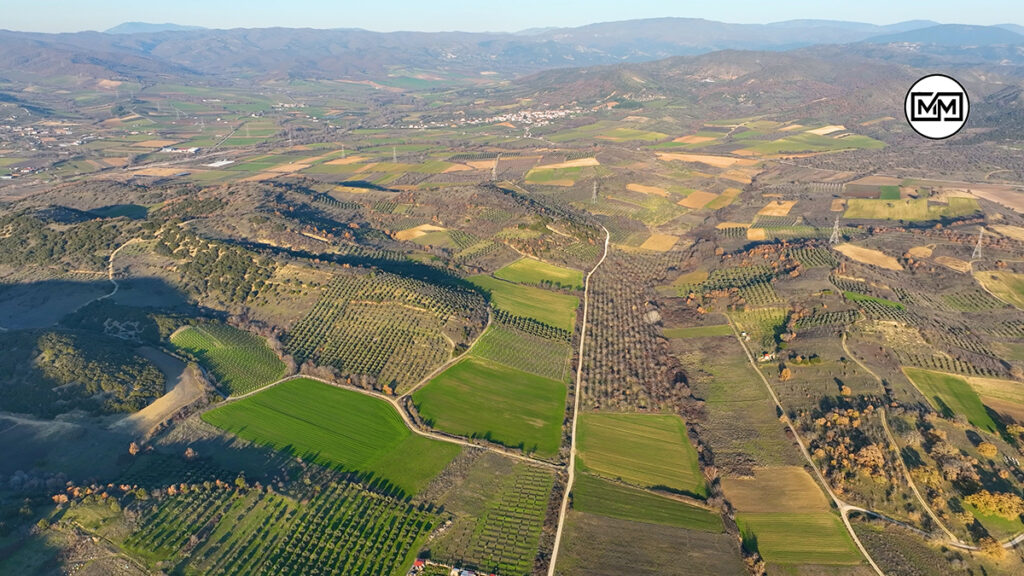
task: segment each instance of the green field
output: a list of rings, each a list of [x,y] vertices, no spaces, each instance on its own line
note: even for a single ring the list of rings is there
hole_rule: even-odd
[[[928,198],[906,199],[876,199],[850,198],[843,217],[849,219],[881,219],[915,221],[966,216],[981,211],[976,199],[970,198],[950,197],[947,204],[929,204]]]
[[[383,400],[308,379],[296,379],[285,382],[244,399],[215,408],[201,415],[204,421],[260,445],[265,445],[320,464],[383,479],[405,494],[415,494],[442,470],[459,451],[459,446],[413,435],[394,408]]]
[[[556,185],[565,184],[571,185],[577,179],[581,176],[584,167],[568,167],[566,168],[536,169],[531,169],[526,176],[526,182],[532,184],[552,184]]]
[[[756,541],[756,548],[768,563],[800,565],[814,564],[827,565],[859,565],[863,560],[837,515],[828,512],[810,513],[774,513],[737,513],[737,521],[745,541],[752,547]]]
[[[976,280],[995,296],[1001,300],[1019,309],[1024,310],[1024,274],[1018,274],[1007,271],[980,271],[974,273]]]
[[[820,152],[855,149],[877,149],[886,147],[884,143],[869,137],[860,135],[853,135],[842,138],[836,138],[831,136],[806,133],[800,133],[778,140],[757,142],[745,148],[761,154],[782,154],[808,152]]]
[[[899,186],[881,186],[879,198],[883,200],[898,200],[901,198]]]
[[[478,358],[469,357],[458,362],[414,393],[412,398],[422,418],[438,429],[457,435],[484,438],[497,443],[546,456],[554,456],[559,449],[567,390],[562,382],[530,374]]]
[[[705,480],[699,468],[697,452],[689,442],[683,420],[674,415],[594,413],[580,415],[579,432],[579,459],[581,468],[603,477],[619,480],[642,487],[656,487],[688,493],[700,497],[708,495]]]
[[[525,286],[498,279],[488,275],[469,276],[468,280],[487,291],[490,295],[492,305],[515,315],[530,318],[557,328],[571,332],[574,328],[577,308],[580,302],[576,296],[557,293],[530,286]]]
[[[620,142],[637,140],[648,141],[663,140],[669,136],[662,133],[637,129],[633,128],[629,125],[613,121],[600,121],[595,123],[547,135],[545,137],[554,142],[564,142],[583,139],[587,140],[594,139],[608,140]]]
[[[693,338],[723,336],[729,336],[733,335],[732,328],[727,324],[723,325],[701,326],[676,328],[667,328],[662,331],[666,338]]]
[[[512,282],[527,284],[549,284],[566,288],[583,289],[583,275],[581,271],[551,264],[531,258],[523,258],[497,270],[494,274],[498,278]]]
[[[227,388],[232,396],[250,392],[280,379],[285,375],[286,366],[260,337],[225,324],[206,323],[182,328],[171,335],[170,342],[176,348],[193,356],[214,375],[220,385]]]
[[[928,400],[937,411],[949,417],[958,414],[965,416],[972,425],[994,434],[998,433],[998,427],[991,417],[975,391],[963,378],[953,375],[916,368],[904,367],[903,371],[907,376]]]
[[[572,505],[574,509],[588,513],[646,523],[661,524],[711,532],[720,532],[724,529],[721,517],[713,512],[678,501],[607,481],[588,474],[581,474],[574,484],[572,495]]]

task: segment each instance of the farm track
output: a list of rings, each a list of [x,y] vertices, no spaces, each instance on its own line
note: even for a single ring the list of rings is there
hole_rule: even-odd
[[[962,543],[941,521],[921,494],[908,469],[901,453],[900,447],[890,429],[884,409],[880,409],[882,423],[891,449],[896,453],[904,478],[921,505],[935,524],[939,527],[951,542]],[[841,339],[842,347],[845,353],[859,366],[874,378],[883,387],[883,380],[854,354],[847,346],[847,334],[844,330]]]
[[[849,518],[851,512],[869,513],[873,515],[882,516],[861,508],[853,506],[838,498],[832,490],[811,457],[806,445],[789,417],[770,383],[758,367],[756,361],[746,345],[731,317],[726,315],[727,320],[735,338],[740,344],[746,356],[751,367],[762,381],[781,415],[780,419],[791,432],[804,458],[813,470],[817,479],[840,513],[842,521],[853,541],[869,564],[879,576],[885,576],[885,574],[872,558],[854,530]]]
[[[581,393],[582,365],[584,357],[589,299],[589,289],[591,277],[607,257],[610,239],[610,232],[602,225],[606,235],[602,257],[588,273],[584,285],[583,311],[579,349],[579,353],[574,392],[574,403],[572,413],[572,422],[570,438],[570,452],[567,465],[568,476],[560,509],[548,572],[548,576],[554,576],[560,544],[563,533],[566,514],[571,491],[575,477],[575,462],[577,449],[576,444],[578,416]]]

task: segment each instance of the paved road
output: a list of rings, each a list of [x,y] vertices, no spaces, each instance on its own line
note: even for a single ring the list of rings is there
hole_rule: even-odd
[[[574,466],[577,451],[576,442],[578,415],[581,393],[582,366],[584,357],[584,347],[586,338],[589,301],[589,288],[592,275],[604,261],[608,253],[610,234],[606,228],[602,226],[606,236],[604,243],[604,251],[601,258],[587,275],[584,288],[583,310],[574,395],[570,441],[570,453],[567,464],[568,476],[562,500],[548,573],[549,576],[554,576],[560,544],[563,533],[564,525],[570,494],[575,477]]]

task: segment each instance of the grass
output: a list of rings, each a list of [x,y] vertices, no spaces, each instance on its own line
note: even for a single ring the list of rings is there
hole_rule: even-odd
[[[494,274],[497,278],[517,283],[528,284],[542,284],[547,283],[568,288],[583,289],[583,275],[581,271],[551,264],[531,258],[522,258],[497,270]]]
[[[900,303],[881,298],[850,291],[844,291],[843,293],[845,298],[854,302],[874,302],[889,307],[902,310],[906,307]]]
[[[723,325],[701,326],[675,328],[668,328],[663,330],[664,336],[668,338],[699,338],[704,337],[727,336],[733,335],[731,327],[727,324]]]
[[[974,273],[975,279],[987,290],[1001,300],[1019,309],[1024,310],[1024,274],[1019,274],[1008,271],[980,271]]]
[[[954,375],[915,368],[904,367],[903,370],[906,375],[929,401],[936,410],[948,417],[958,414],[965,416],[972,425],[994,434],[998,433],[998,428],[973,388],[962,378]]]
[[[590,413],[580,416],[579,443],[579,463],[581,468],[600,476],[616,479],[642,487],[656,487],[685,493],[699,497],[706,497],[707,489],[704,478],[699,468],[697,453],[689,441],[683,420],[675,415]]]
[[[659,524],[717,533],[723,531],[723,524],[720,516],[710,511],[681,502],[633,488],[612,483],[588,474],[582,474],[576,479],[572,494],[572,507],[577,510],[609,517],[646,523]]]
[[[838,516],[827,512],[813,513],[737,513],[737,522],[747,546],[755,547],[768,563],[800,565],[812,564],[829,565],[857,565],[863,561]]]
[[[628,125],[613,121],[600,121],[595,123],[546,135],[545,137],[554,142],[565,142],[575,140],[591,140],[595,139],[609,140],[618,142],[639,140],[646,141],[655,141],[665,139],[669,136],[660,132],[646,131],[632,128]]]
[[[880,219],[914,221],[961,217],[979,212],[980,208],[975,198],[968,198],[950,197],[947,204],[929,204],[928,198],[906,199],[874,199],[850,198],[843,217],[849,219]]]
[[[416,494],[458,454],[460,446],[413,435],[394,408],[383,400],[308,379],[296,379],[285,382],[244,399],[215,408],[201,415],[204,421],[247,440],[327,466],[384,479],[404,494]]]
[[[422,418],[438,429],[454,434],[482,438],[511,447],[518,447],[542,456],[554,456],[559,450],[567,390],[563,383],[474,357],[468,357],[455,364],[413,394],[413,400]]]
[[[899,186],[880,186],[880,194],[879,198],[882,200],[899,200],[901,196],[900,195],[900,190]]]
[[[472,355],[483,358],[526,372],[554,380],[563,381],[566,377],[571,348],[567,342],[559,342],[533,335],[499,323],[493,323],[473,346]]]
[[[207,323],[185,327],[171,335],[170,342],[176,348],[197,358],[200,363],[212,373],[219,383],[227,389],[231,395],[239,395],[256,390],[283,377],[286,369],[284,364],[260,337],[225,324]]]
[[[878,149],[886,147],[884,143],[866,136],[854,135],[842,138],[805,133],[800,133],[777,140],[752,143],[747,149],[764,155],[810,152],[822,152],[855,149]]]
[[[492,305],[514,315],[530,318],[557,328],[571,332],[575,328],[576,310],[580,303],[576,296],[561,294],[534,287],[521,285],[498,279],[488,275],[478,275],[467,278],[471,282],[489,292]]]
[[[542,169],[533,169],[528,172],[526,176],[526,182],[532,184],[541,184],[564,185],[570,186],[581,176],[583,167],[570,167],[568,168]]]

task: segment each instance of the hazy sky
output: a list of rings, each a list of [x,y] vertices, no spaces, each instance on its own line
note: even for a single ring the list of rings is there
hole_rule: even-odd
[[[380,31],[409,30],[517,31],[528,28],[554,26],[576,26],[596,22],[665,16],[692,17],[740,23],[761,23],[804,18],[849,20],[885,24],[914,19],[930,19],[945,23],[983,24],[1024,23],[1024,3],[1019,0],[727,0],[714,2],[685,0],[373,0],[0,0],[0,29],[52,32],[103,30],[126,21],[169,22],[220,28],[281,26],[327,28],[354,27]]]

